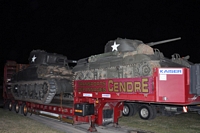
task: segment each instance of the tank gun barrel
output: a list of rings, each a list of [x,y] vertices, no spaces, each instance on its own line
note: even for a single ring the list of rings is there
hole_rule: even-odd
[[[170,39],[156,42],[147,43],[147,45],[152,46],[165,43],[174,41],[179,40],[182,38],[180,37],[172,39]]]

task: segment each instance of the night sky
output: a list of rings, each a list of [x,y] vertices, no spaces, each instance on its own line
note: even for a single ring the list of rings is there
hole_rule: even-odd
[[[87,57],[91,55],[99,54],[104,52],[104,46],[109,40],[113,40],[119,37],[122,38],[142,40],[144,43],[153,42],[179,37],[181,37],[181,40],[156,46],[152,46],[163,52],[166,57],[171,58],[171,54],[178,53],[182,56],[190,55],[190,61],[196,63],[200,62],[200,51],[199,47],[200,43],[200,0],[195,0],[190,1],[188,0],[125,0],[117,1],[119,0],[69,0],[56,0],[52,1],[46,0],[0,0],[0,37],[1,77],[3,77],[3,66],[6,60],[14,60],[20,63],[28,63],[29,53],[33,50],[40,49],[48,52],[66,55],[70,59],[74,59],[76,60]]]

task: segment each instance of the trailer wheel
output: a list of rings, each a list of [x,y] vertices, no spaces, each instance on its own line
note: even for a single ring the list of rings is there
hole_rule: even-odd
[[[142,105],[139,110],[139,115],[141,119],[148,120],[152,119],[154,116],[154,112],[152,106],[146,105]]]
[[[19,108],[20,108],[18,103],[15,104],[15,109],[16,113],[19,113]]]
[[[8,107],[9,111],[12,111],[12,102],[10,100]]]
[[[138,108],[137,104],[132,103],[131,106],[132,104],[132,108],[133,112],[132,116],[136,115],[137,111],[138,113]]]
[[[27,116],[28,112],[28,109],[25,103],[22,105],[22,113],[25,115],[23,116]]]
[[[123,112],[123,116],[131,116],[135,114],[136,113],[134,107],[131,103],[124,103]]]
[[[153,111],[153,115],[152,115],[151,119],[154,119],[157,115],[157,111],[156,106],[151,106]]]
[[[200,109],[198,112],[199,116],[200,114]]]

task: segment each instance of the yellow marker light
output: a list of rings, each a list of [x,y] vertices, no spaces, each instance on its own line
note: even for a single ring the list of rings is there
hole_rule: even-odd
[[[97,105],[99,102],[97,98],[95,102]]]
[[[75,112],[82,113],[84,111],[80,110],[75,110]]]

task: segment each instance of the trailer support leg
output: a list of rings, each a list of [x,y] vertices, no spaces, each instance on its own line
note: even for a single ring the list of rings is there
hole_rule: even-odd
[[[118,122],[114,123],[113,122],[113,127],[118,128],[120,128],[120,124],[119,126]]]
[[[118,120],[121,115],[122,109],[123,111],[123,106],[122,102],[118,102],[114,107],[114,121],[113,126],[117,128],[118,127],[120,127],[119,123],[118,125]]]
[[[89,118],[91,119],[90,123],[90,127],[89,127],[88,131],[93,132],[97,132],[97,129],[95,127],[95,116],[93,115]]]

